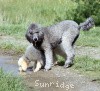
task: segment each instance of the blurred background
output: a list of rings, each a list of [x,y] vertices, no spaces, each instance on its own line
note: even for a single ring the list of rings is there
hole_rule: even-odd
[[[69,19],[74,20],[78,23],[82,22],[87,18],[90,16],[92,16],[94,18],[96,25],[100,25],[100,0],[0,0],[0,24],[28,24],[32,22],[36,22],[45,25],[50,25],[50,24],[58,22],[62,20]]]

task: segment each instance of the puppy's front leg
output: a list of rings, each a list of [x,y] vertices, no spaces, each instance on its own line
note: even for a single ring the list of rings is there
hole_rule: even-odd
[[[45,56],[46,60],[45,69],[47,72],[50,68],[51,70],[51,68],[53,61],[53,56],[52,49],[48,48],[46,48],[45,51]]]
[[[42,66],[41,62],[39,61],[37,61],[36,67],[34,71],[35,72],[39,71]]]

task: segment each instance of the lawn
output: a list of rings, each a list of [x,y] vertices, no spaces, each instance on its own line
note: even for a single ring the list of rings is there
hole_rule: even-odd
[[[7,24],[26,24],[26,25],[32,22],[36,22],[44,25],[49,25],[58,21],[65,18],[65,17],[68,18],[73,15],[75,15],[73,14],[75,13],[70,11],[76,9],[77,5],[76,3],[70,0],[24,0],[26,1],[22,0],[0,0],[0,18],[2,22],[0,23],[2,24],[6,23]],[[71,19],[73,19],[72,17]],[[67,14],[68,13],[70,14]]]
[[[23,83],[21,78],[20,77],[16,77],[10,74],[5,74],[2,70],[1,68],[0,70],[0,91],[26,91],[26,89]]]
[[[87,56],[83,56],[79,57],[75,57],[75,63],[74,61],[75,65],[74,64],[72,68],[76,70],[78,70],[83,74],[84,74],[89,77],[93,80],[95,79],[95,80],[100,82],[100,60],[98,60],[91,58]]]
[[[89,31],[81,31],[80,35],[76,44],[76,45],[81,46],[85,46],[96,47],[100,47],[100,27],[95,27],[97,28],[93,28]]]

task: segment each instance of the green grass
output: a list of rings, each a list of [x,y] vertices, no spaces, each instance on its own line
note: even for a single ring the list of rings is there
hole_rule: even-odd
[[[80,57],[75,57],[75,59],[74,63],[75,63],[72,68],[79,71],[83,74],[84,74],[93,79],[97,79],[99,80],[96,80],[100,82],[100,60],[98,60],[91,58],[87,56],[84,56]]]
[[[9,41],[11,40],[5,41],[0,40],[0,49],[7,51],[11,51],[16,53],[14,54],[24,53],[25,50],[27,46],[27,43],[26,45],[18,43],[19,42],[13,41]]]
[[[26,29],[27,25],[25,28],[25,25],[19,24],[13,25],[15,24],[8,24],[6,25],[1,25],[0,28],[0,34],[4,35],[8,35],[16,38],[16,37],[21,39],[22,38],[26,37],[25,36],[26,31],[27,27]]]
[[[100,27],[96,27],[95,29],[91,29],[90,31],[81,31],[80,35],[76,44],[76,45],[81,46],[85,46],[96,47],[100,47]]]
[[[75,57],[74,61],[74,65],[70,68],[72,69],[77,70],[81,73],[79,74],[82,74],[88,77],[93,80],[95,80],[99,82],[100,82],[100,60],[98,60],[91,58],[87,56],[79,56],[81,57],[77,56],[79,57]],[[58,56],[59,62],[58,60],[59,65],[63,66],[65,61],[64,60],[62,57]]]
[[[95,60],[97,59],[89,58],[88,56],[85,56],[81,57],[76,57],[75,59],[75,63],[74,68],[77,69],[81,69],[83,71],[95,71],[93,72],[98,71],[99,73],[100,69],[100,60]]]
[[[74,2],[70,0],[24,0],[26,1],[22,0],[0,0],[0,18],[1,22],[0,23],[3,24],[29,24],[31,22],[37,22],[44,25],[49,25],[53,23],[54,22],[58,21],[62,19],[69,19],[70,15],[71,16],[74,15],[74,8],[75,9],[77,8],[77,4]],[[70,11],[72,11],[73,9],[73,12]],[[70,18],[71,19],[72,19],[74,18]]]
[[[27,44],[28,46],[28,41],[24,41],[27,39],[25,39],[25,35],[26,29],[24,25],[16,25],[13,24],[9,25],[4,25],[0,26],[0,31],[1,37],[5,37],[1,39],[0,42],[0,49],[2,49],[6,51],[10,51],[8,50],[13,51],[17,53],[15,54],[22,53],[25,51]]]
[[[1,68],[0,71],[0,91],[26,91],[26,89],[23,83],[21,78],[12,76],[11,74],[5,74],[2,70]]]

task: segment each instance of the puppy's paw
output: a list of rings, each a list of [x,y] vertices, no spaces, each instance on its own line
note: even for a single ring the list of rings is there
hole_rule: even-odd
[[[65,63],[64,68],[68,68],[72,66],[74,64],[72,63]]]
[[[46,72],[50,70],[44,69],[45,72],[46,70]]]
[[[70,66],[71,65],[68,64],[64,65],[64,68],[69,68]]]
[[[39,70],[39,69],[35,69],[34,72],[40,71]]]
[[[47,71],[51,70],[51,66],[45,66],[45,69],[43,70]]]

